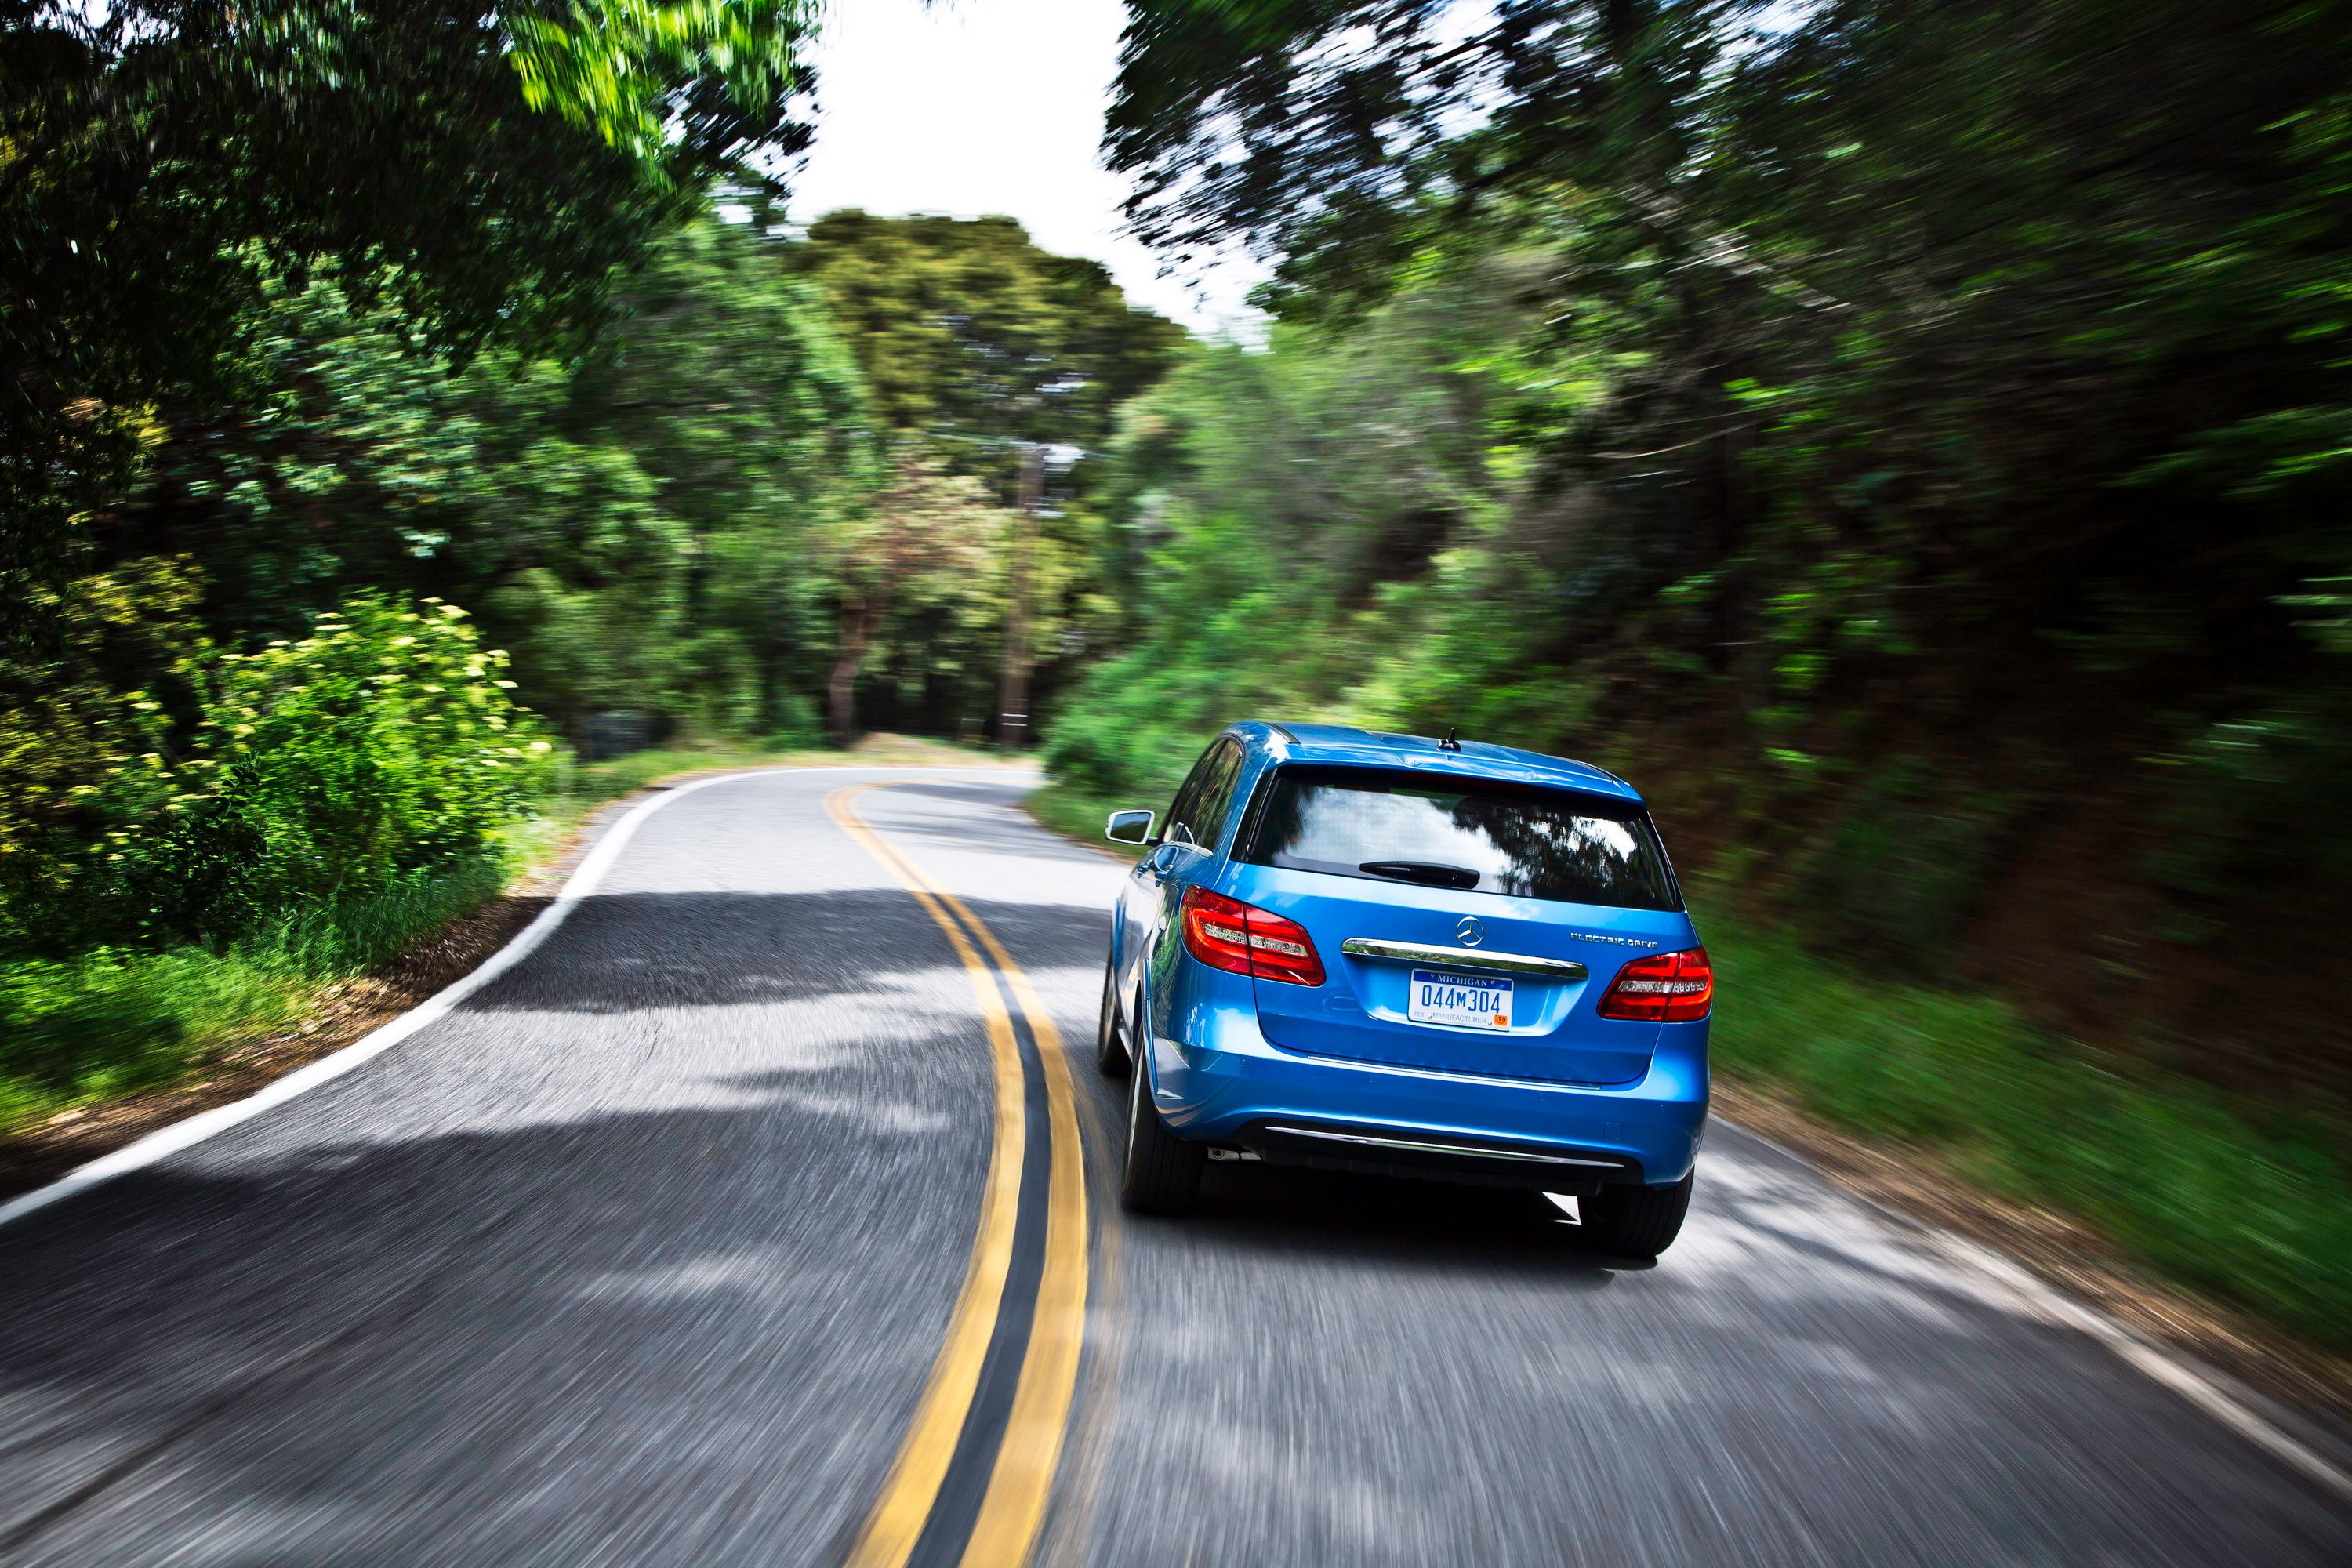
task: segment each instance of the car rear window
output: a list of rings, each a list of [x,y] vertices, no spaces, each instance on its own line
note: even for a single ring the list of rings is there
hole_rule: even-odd
[[[1646,909],[1679,909],[1681,901],[1654,826],[1638,805],[1570,792],[1385,772],[1293,766],[1276,773],[1244,858],[1253,863],[1408,885],[1431,885],[1559,901]]]

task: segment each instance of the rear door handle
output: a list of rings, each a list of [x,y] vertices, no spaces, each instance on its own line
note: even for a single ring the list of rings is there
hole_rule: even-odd
[[[1533,975],[1562,982],[1581,981],[1589,975],[1586,966],[1579,962],[1465,948],[1424,945],[1357,937],[1343,940],[1340,952],[1349,956],[1503,973]]]

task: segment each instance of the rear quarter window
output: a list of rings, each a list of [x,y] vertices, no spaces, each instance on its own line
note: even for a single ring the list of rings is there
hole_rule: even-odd
[[[1275,773],[1242,857],[1252,863],[1407,885],[1437,886],[1566,902],[1656,910],[1680,910],[1681,898],[1653,824],[1640,805],[1609,797],[1514,784],[1380,771],[1293,766]]]

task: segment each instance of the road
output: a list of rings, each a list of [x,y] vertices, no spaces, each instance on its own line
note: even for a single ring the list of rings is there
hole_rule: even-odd
[[[1844,1199],[1801,1163],[1718,1124],[1682,1244],[1648,1269],[1599,1263],[1505,1195],[1214,1165],[1200,1213],[1170,1222],[1122,1217],[1111,1195],[1121,1099],[1087,1059],[1116,863],[1047,837],[1017,813],[1015,777],[879,771],[769,772],[700,787],[644,817],[599,886],[531,956],[383,1056],[226,1132],[0,1228],[0,1560],[12,1564],[681,1564],[1011,1562],[1124,1564],[2342,1563],[2352,1561],[2352,1509],[2102,1346],[1973,1277],[1930,1237]]]

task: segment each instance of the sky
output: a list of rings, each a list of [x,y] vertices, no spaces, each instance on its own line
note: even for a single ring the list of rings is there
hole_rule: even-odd
[[[1225,328],[1250,336],[1255,324],[1244,296],[1265,271],[1244,258],[1213,268],[1197,282],[1160,278],[1152,252],[1120,231],[1127,182],[1099,166],[1098,150],[1125,13],[1120,0],[841,0],[828,8],[814,61],[820,75],[815,143],[793,186],[790,216],[803,223],[840,207],[857,206],[878,215],[1010,215],[1046,250],[1102,260],[1130,299],[1206,333]]]

